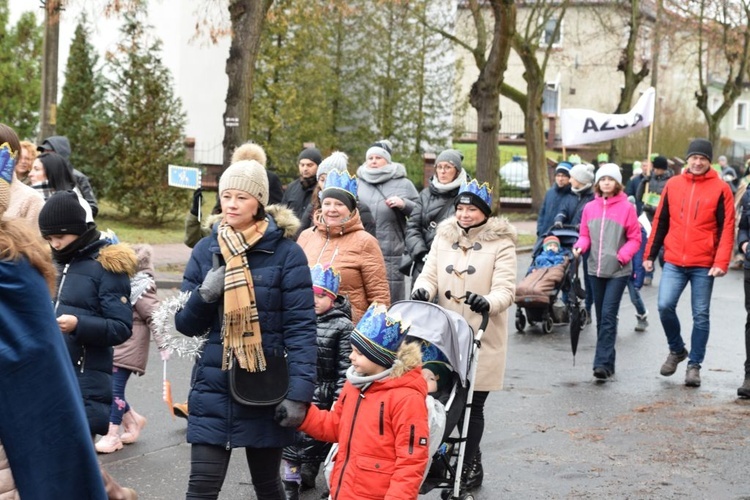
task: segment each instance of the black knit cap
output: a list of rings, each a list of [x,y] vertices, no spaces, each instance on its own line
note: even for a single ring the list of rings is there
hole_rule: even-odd
[[[327,198],[332,198],[337,200],[343,203],[348,208],[350,212],[353,212],[356,207],[356,201],[352,195],[352,194],[345,190],[337,187],[328,187],[321,192],[321,201]]]
[[[297,162],[301,161],[302,159],[306,159],[311,161],[318,165],[322,162],[323,158],[321,152],[316,148],[305,148],[298,156]]]
[[[46,201],[39,214],[38,223],[42,236],[70,234],[77,235],[81,235],[87,231],[86,213],[79,201],[77,194],[72,191],[59,191],[55,193]]]
[[[712,146],[711,142],[706,139],[694,139],[690,144],[687,151],[686,158],[689,158],[690,156],[697,155],[703,156],[712,162]]]
[[[668,168],[668,161],[666,157],[662,156],[656,156],[652,161],[653,168],[658,169],[667,170]]]

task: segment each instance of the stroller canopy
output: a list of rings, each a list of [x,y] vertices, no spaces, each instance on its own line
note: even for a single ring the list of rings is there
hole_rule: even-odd
[[[452,368],[459,376],[461,384],[465,386],[469,373],[469,361],[472,347],[473,335],[471,328],[463,317],[459,314],[432,303],[419,301],[404,300],[394,303],[388,310],[392,313],[399,313],[403,320],[411,322],[411,326],[408,333],[409,336],[416,337],[429,342],[439,349],[447,358]]]

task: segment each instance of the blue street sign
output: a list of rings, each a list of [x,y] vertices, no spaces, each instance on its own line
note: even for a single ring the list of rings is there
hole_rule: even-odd
[[[188,167],[173,165],[168,165],[168,183],[170,186],[183,188],[194,189],[201,187],[201,169],[193,167]]]

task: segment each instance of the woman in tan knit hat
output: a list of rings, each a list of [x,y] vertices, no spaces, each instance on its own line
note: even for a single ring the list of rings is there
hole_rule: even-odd
[[[223,174],[219,183],[222,217],[209,236],[196,244],[185,272],[181,291],[190,293],[189,299],[175,317],[176,329],[189,337],[207,334],[207,341],[195,362],[188,402],[189,406],[187,440],[192,446],[192,465],[186,498],[218,498],[233,448],[244,448],[256,497],[283,500],[285,496],[279,472],[283,447],[291,444],[312,398],[315,385],[317,340],[312,284],[307,260],[302,250],[291,238],[296,232],[299,222],[289,209],[267,204],[270,196],[265,168],[255,160],[234,162]],[[270,360],[284,357],[289,371],[286,398],[275,406],[247,406],[236,401],[230,392],[229,377],[232,368],[253,374],[267,371]]]

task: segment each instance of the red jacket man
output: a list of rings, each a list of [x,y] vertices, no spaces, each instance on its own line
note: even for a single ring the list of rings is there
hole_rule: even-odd
[[[689,356],[685,385],[693,387],[701,386],[700,369],[709,335],[710,300],[714,278],[723,276],[727,271],[733,247],[735,216],[732,191],[711,167],[712,144],[704,138],[691,141],[687,154],[687,171],[669,180],[664,189],[653,222],[651,234],[645,252],[644,268],[650,272],[653,268],[653,262],[663,245],[665,249],[665,264],[659,289],[658,308],[671,352],[659,372],[665,376],[671,376],[676,370],[678,364]],[[691,283],[691,302],[693,310],[693,325],[690,353],[686,348],[680,332],[680,325],[676,312],[676,305],[687,283]]]

